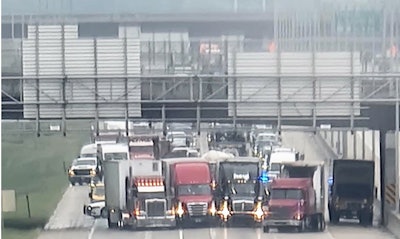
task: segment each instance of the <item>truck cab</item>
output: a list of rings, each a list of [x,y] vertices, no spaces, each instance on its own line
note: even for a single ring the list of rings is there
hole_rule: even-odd
[[[281,168],[281,164],[287,162],[295,162],[304,159],[304,155],[301,154],[294,149],[290,148],[277,148],[273,149],[268,160],[269,169],[268,172],[268,176],[271,178],[276,178],[280,177]]]
[[[137,159],[158,160],[164,155],[170,151],[170,144],[167,140],[161,139],[156,135],[133,135],[135,136],[130,136],[121,141],[129,145],[130,159],[134,160]]]
[[[129,143],[129,147],[130,159],[134,160],[137,159],[146,159],[151,160],[155,159],[154,145],[153,141],[130,141]]]
[[[85,183],[89,184],[93,179],[94,177],[99,176],[99,175],[101,171],[100,166],[96,157],[87,157],[85,158],[79,158],[74,160],[68,171],[68,177],[71,184],[72,185],[76,185],[74,184],[79,183],[80,186],[84,183]]]
[[[191,159],[182,158],[184,159],[173,160],[166,164],[169,166],[169,174],[171,195],[174,199],[174,205],[177,224],[183,226],[192,223],[212,223],[215,221],[216,209],[216,205],[213,197],[211,181],[211,174],[208,162],[197,159],[189,160]]]
[[[83,146],[82,147],[80,153],[80,157],[96,157],[97,153],[97,145],[95,144],[87,144]]]
[[[270,228],[274,227],[278,229],[290,227],[297,229],[298,233],[306,230],[321,231],[325,230],[324,207],[325,209],[324,176],[323,163],[309,164],[301,162],[283,163],[281,166],[281,178],[275,179],[269,184],[269,199],[268,203],[265,207],[267,214],[263,223],[264,232],[268,232]]]
[[[373,161],[359,160],[349,160],[342,159],[338,160],[334,160],[333,167],[333,176],[331,190],[331,195],[328,206],[329,210],[329,216],[332,223],[338,223],[341,218],[353,219],[355,218],[359,220],[360,224],[371,226],[373,222],[374,185],[374,174],[375,170]]]
[[[124,160],[128,160],[129,158],[129,154],[128,147],[124,144],[114,143],[112,144],[104,144],[98,145],[98,155],[101,159],[101,161],[105,161]]]
[[[257,224],[263,220],[264,214],[262,210],[262,203],[265,196],[262,192],[260,183],[258,180],[260,163],[258,158],[253,158],[241,157],[227,160],[219,163],[218,178],[218,186],[219,196],[221,203],[218,213],[223,224],[233,222],[244,222],[248,221]]]
[[[175,215],[173,209],[171,201],[167,199],[166,190],[163,177],[134,177],[131,182],[134,193],[133,194],[133,204],[131,209],[134,213],[135,223],[135,228],[154,227],[175,227],[176,225]]]

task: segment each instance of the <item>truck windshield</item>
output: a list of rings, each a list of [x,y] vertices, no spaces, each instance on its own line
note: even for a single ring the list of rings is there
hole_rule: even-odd
[[[81,157],[85,158],[86,157],[96,157],[97,155],[97,153],[83,153],[85,154],[81,154]]]
[[[77,160],[73,162],[74,167],[75,166],[86,165],[96,165],[96,160]]]
[[[104,156],[104,160],[128,160],[127,153],[105,153]]]
[[[304,198],[303,195],[302,191],[298,189],[273,189],[271,192],[271,199],[292,199],[299,200]]]
[[[273,171],[280,171],[281,168],[279,163],[271,163],[270,169],[268,170]]]
[[[255,189],[255,185],[253,184],[233,184],[235,185],[231,185],[230,189],[230,193],[233,195],[246,196],[255,196],[256,194]]]
[[[178,188],[178,195],[207,195],[211,194],[211,189],[209,184],[200,184],[196,185],[180,185]]]
[[[134,153],[135,155],[135,153],[146,154],[153,154],[154,149],[152,145],[148,145],[150,146],[130,146],[130,152]]]

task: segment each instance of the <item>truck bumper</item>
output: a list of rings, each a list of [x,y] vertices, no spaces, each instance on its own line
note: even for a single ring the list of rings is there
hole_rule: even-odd
[[[248,221],[261,222],[262,220],[263,219],[258,219],[254,216],[253,212],[249,212],[243,211],[245,212],[233,212],[229,218],[228,217],[228,221],[240,221],[244,220],[248,222]]]
[[[87,175],[89,176],[70,176],[69,179],[70,183],[80,183],[78,182],[90,183],[91,181],[95,176],[91,176]]]
[[[296,227],[301,225],[301,221],[292,219],[286,220],[269,220],[267,219],[262,222],[263,226],[274,227],[287,226],[291,226]]]
[[[144,217],[137,217],[136,220],[136,227],[139,228],[151,228],[170,227],[175,227],[176,225],[176,223],[175,216],[157,217],[146,217],[142,216]]]
[[[215,222],[217,221],[217,217],[209,215],[203,216],[192,216],[186,215],[182,217],[176,217],[176,220],[179,222],[185,222],[200,223],[211,222]]]

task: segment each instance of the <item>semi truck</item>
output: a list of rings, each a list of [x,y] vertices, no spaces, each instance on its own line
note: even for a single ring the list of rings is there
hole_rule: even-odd
[[[212,191],[210,168],[208,162],[200,159],[192,158],[172,158],[168,159],[163,159],[163,171],[165,175],[169,195],[173,200],[173,204],[175,209],[175,213],[178,226],[184,226],[196,223],[207,223],[211,224],[215,223],[215,218],[217,210]]]
[[[170,151],[170,142],[166,140],[160,139],[160,137],[156,135],[136,135],[132,136],[126,137],[119,139],[119,143],[123,143],[128,144],[130,155],[130,159],[154,159],[158,160]]]
[[[219,162],[218,173],[217,191],[219,196],[220,207],[218,213],[223,225],[229,224],[232,222],[252,222],[259,226],[264,217],[264,213],[262,209],[262,204],[265,197],[264,190],[260,190],[262,185],[258,180],[260,171],[260,161],[258,158],[248,157],[239,157],[237,158],[227,159],[223,161]]]
[[[347,160],[341,159],[339,160],[334,160],[333,165],[333,183],[331,187],[331,196],[328,204],[330,221],[333,223],[338,223],[341,217],[351,219],[357,218],[362,225],[370,226],[373,222],[374,185],[374,162],[363,160]]]
[[[213,131],[208,134],[208,141],[210,149],[225,151],[229,153],[236,152],[238,155],[235,156],[248,156],[247,148],[247,144],[246,137],[243,131],[237,130],[233,130],[235,127],[229,124],[225,125],[220,124],[220,125],[213,126]]]
[[[126,144],[120,143],[115,143],[111,144],[98,144],[97,149],[97,156],[100,162],[108,161],[112,161],[117,160],[117,161],[122,160],[129,160],[129,150]]]
[[[268,204],[264,205],[264,209],[267,213],[263,225],[263,231],[268,233],[270,228],[276,228],[279,230],[290,228],[295,228],[299,233],[307,230],[318,231],[325,231],[325,219],[324,215],[326,199],[325,194],[324,163],[307,163],[302,161],[282,163],[281,172],[281,178],[274,179],[268,187],[269,195]]]
[[[109,228],[128,227],[133,229],[143,227],[175,227],[175,217],[172,205],[166,194],[166,187],[162,179],[161,162],[153,160],[127,160],[125,161],[104,161],[105,202],[106,213],[102,216],[107,218]]]
[[[280,176],[282,163],[289,162],[303,161],[304,159],[304,154],[301,153],[297,151],[293,148],[285,148],[279,147],[281,148],[274,148],[271,153],[268,159],[267,160],[267,164],[269,165],[268,176],[272,179],[281,177]]]

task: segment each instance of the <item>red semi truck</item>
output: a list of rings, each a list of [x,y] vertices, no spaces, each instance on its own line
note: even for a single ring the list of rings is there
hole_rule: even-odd
[[[122,137],[117,141],[120,143],[124,143],[128,144],[129,150],[130,160],[144,159],[153,160],[158,160],[170,151],[170,144],[167,140],[160,139],[160,137],[156,135],[135,135],[127,137]]]
[[[177,159],[164,159],[163,164],[165,176],[169,179],[167,187],[170,188],[170,195],[173,199],[177,224],[178,225],[182,226],[192,223],[208,223],[213,224],[216,220],[216,205],[213,196],[212,187],[212,183],[210,168],[208,162],[200,159],[186,158],[181,158]]]
[[[269,228],[277,228],[278,230],[290,228],[296,228],[299,233],[306,230],[319,231],[325,230],[325,194],[324,168],[322,163],[318,163],[312,164],[299,161],[298,162],[286,163],[282,164],[281,178],[274,179],[269,186],[269,192],[270,196],[268,205],[263,208],[267,213],[263,225],[264,232],[269,232]]]

